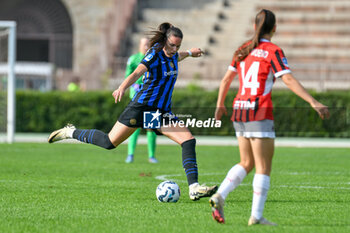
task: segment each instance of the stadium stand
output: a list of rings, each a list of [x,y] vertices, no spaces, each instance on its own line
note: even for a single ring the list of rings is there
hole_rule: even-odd
[[[349,64],[350,60],[350,55],[347,51],[350,45],[349,34],[350,36],[350,2],[343,0],[328,1],[322,0],[306,0],[288,1],[268,0],[262,4],[258,3],[256,6],[257,9],[264,7],[270,9],[276,13],[278,20],[277,32],[273,42],[282,47],[296,76],[302,81],[305,86],[314,88],[321,91],[328,89],[347,89],[350,87],[348,74],[350,70]]]
[[[277,32],[272,41],[282,47],[287,57],[292,70],[297,78],[308,88],[312,88],[321,91],[329,89],[350,89],[350,77],[348,79],[350,55],[347,50],[350,46],[350,41],[348,37],[350,33],[350,2],[346,0],[336,0],[332,1],[320,0],[269,0],[265,1],[249,0],[181,0],[177,1],[165,0],[147,0],[138,6],[142,17],[136,24],[136,31],[131,37],[134,47],[131,52],[137,51],[137,41],[147,31],[153,29],[162,22],[167,21],[181,28],[185,34],[181,49],[187,49],[193,47],[200,47],[206,50],[207,56],[200,59],[189,59],[181,64],[178,86],[184,86],[190,83],[202,86],[208,89],[218,87],[219,81],[225,72],[234,52],[237,47],[252,35],[254,17],[257,11],[264,8],[274,11],[277,17]],[[276,87],[284,87],[283,82],[277,82]]]

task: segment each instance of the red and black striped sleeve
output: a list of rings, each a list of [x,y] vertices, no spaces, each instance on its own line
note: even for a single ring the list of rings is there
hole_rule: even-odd
[[[232,71],[237,72],[237,61],[236,63],[235,59],[232,59],[232,61],[229,67],[227,68]]]
[[[273,73],[276,78],[280,77],[285,74],[287,73],[291,73],[287,60],[282,50],[283,49],[278,48],[272,53],[271,58],[271,65]]]

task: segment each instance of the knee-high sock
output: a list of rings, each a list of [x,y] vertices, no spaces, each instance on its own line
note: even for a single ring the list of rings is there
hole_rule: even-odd
[[[128,141],[128,155],[132,155],[134,154],[137,143],[137,140],[141,130],[139,127],[129,138]]]
[[[196,159],[196,155],[195,148],[196,142],[195,138],[190,140],[186,141],[181,144],[182,148],[182,159],[183,167],[185,171],[187,177],[188,185],[199,182],[198,181],[198,171]]]
[[[255,174],[253,181],[253,198],[251,216],[253,216],[257,219],[260,220],[263,215],[263,213],[265,202],[267,198],[268,191],[270,187],[270,178],[268,175],[260,174]]]
[[[156,141],[156,136],[155,132],[151,131],[147,131],[148,150],[148,154],[149,158],[153,158],[155,157]]]
[[[107,134],[99,130],[94,129],[88,130],[76,129],[73,133],[73,138],[85,143],[88,143],[96,145],[106,149],[114,149],[115,147],[111,142]]]
[[[218,190],[218,192],[223,198],[225,200],[228,194],[234,190],[243,180],[247,174],[245,169],[241,166],[241,165],[237,164],[236,165],[232,167],[221,184]]]

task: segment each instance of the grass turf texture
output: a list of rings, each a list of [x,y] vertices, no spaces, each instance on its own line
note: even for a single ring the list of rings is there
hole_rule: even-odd
[[[242,185],[228,196],[225,208],[226,224],[221,225],[212,220],[208,197],[195,202],[189,200],[185,174],[181,165],[181,151],[179,146],[158,146],[157,151],[158,164],[149,164],[146,152],[146,146],[138,146],[133,164],[124,164],[127,146],[123,145],[111,152],[90,145],[74,144],[17,144],[12,145],[0,144],[0,232],[137,232],[299,232],[350,232],[350,157],[348,149],[286,148],[276,148],[270,190],[264,213],[265,218],[280,224],[276,227],[262,226],[247,227],[247,222],[250,215],[252,192],[251,186],[253,174],[248,175]],[[200,183],[220,184],[230,167],[238,161],[238,147],[201,146],[197,147]],[[156,177],[162,175],[179,183],[181,190],[181,196],[178,203],[159,203],[155,196],[155,190],[160,181]]]

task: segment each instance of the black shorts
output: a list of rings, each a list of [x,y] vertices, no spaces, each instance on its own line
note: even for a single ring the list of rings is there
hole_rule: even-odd
[[[123,124],[129,127],[138,128],[147,128],[147,129],[150,127],[145,127],[144,120],[144,115],[149,113],[150,112],[157,112],[157,111],[161,114],[159,120],[160,118],[160,125],[157,126],[168,125],[170,121],[178,121],[178,118],[173,114],[169,111],[167,112],[157,108],[150,106],[131,101],[119,117],[118,121]],[[149,128],[151,129],[155,131],[156,133],[160,133],[159,132],[156,128]]]

